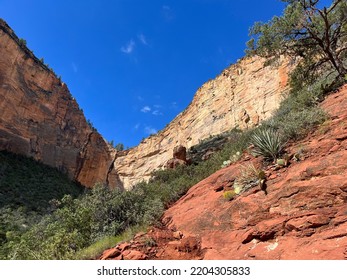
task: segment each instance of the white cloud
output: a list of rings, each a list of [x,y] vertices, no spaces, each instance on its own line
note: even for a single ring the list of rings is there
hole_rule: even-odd
[[[151,108],[148,106],[144,106],[141,110],[141,112],[146,113],[151,111]]]
[[[135,42],[132,40],[130,41],[126,44],[127,45],[121,47],[121,51],[124,53],[129,54],[133,52],[135,46]]]
[[[178,103],[176,102],[172,102],[171,104],[171,108],[177,109],[176,108],[178,107]]]
[[[164,18],[166,21],[170,21],[174,19],[175,17],[174,13],[170,6],[166,5],[165,5],[163,6],[162,7],[162,14]]]
[[[144,132],[147,134],[156,134],[157,132],[158,131],[154,128],[150,126],[147,126],[144,128]]]
[[[151,113],[154,115],[158,116],[159,115],[163,115],[163,113],[158,110],[155,110]]]
[[[142,124],[138,123],[134,126],[134,130],[138,131],[137,130],[141,127],[139,126]]]
[[[78,72],[78,67],[75,62],[72,62],[71,65],[73,72],[76,73]]]
[[[142,34],[140,34],[137,36],[140,42],[144,45],[148,46],[148,43],[146,37],[145,38],[144,34],[140,33]]]

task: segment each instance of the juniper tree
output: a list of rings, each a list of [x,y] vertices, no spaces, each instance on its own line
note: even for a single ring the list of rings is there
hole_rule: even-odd
[[[247,54],[255,54],[267,58],[269,62],[277,59],[282,55],[292,56],[299,59],[297,72],[300,72],[302,77],[308,77],[317,73],[324,67],[328,66],[337,72],[337,76],[336,80],[347,79],[347,68],[346,64],[347,56],[347,4],[346,0],[334,0],[329,7],[320,7],[319,0],[280,0],[287,3],[282,16],[276,16],[266,23],[257,22],[250,30],[251,40],[247,42]]]

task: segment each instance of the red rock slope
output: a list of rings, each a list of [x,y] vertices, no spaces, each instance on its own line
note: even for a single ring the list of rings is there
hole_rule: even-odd
[[[162,220],[167,228],[153,230],[145,236],[138,237],[128,244],[126,252],[120,247],[113,249],[117,258],[188,259],[196,258],[201,259],[347,259],[347,84],[337,92],[331,95],[322,103],[322,107],[330,114],[331,119],[301,142],[292,145],[286,150],[290,152],[303,151],[303,159],[292,163],[287,167],[276,171],[268,167],[267,171],[267,195],[256,187],[230,201],[223,200],[222,191],[215,191],[226,187],[238,176],[241,164],[259,161],[246,155],[241,162],[220,170],[191,188],[186,195],[166,211]],[[158,246],[143,246],[143,240],[149,240]],[[112,251],[108,258],[104,253],[103,259],[112,258]]]

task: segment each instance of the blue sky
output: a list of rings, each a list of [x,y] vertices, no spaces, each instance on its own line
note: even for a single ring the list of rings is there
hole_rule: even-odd
[[[178,0],[174,1],[114,0],[85,1],[75,0],[48,1],[38,0],[0,0],[0,17],[6,20],[20,38],[26,39],[27,45],[39,59],[43,57],[45,61],[67,85],[87,117],[106,139],[130,147],[136,145],[145,137],[161,129],[189,105],[196,91],[204,82],[216,76],[227,66],[243,56],[249,28],[256,21],[267,21],[274,15],[281,15],[284,5],[278,0],[228,0]]]

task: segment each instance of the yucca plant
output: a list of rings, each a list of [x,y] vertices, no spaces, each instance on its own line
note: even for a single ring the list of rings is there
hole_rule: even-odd
[[[254,145],[253,154],[256,155],[260,155],[264,157],[265,159],[270,160],[276,160],[283,150],[284,145],[278,132],[271,128],[263,128],[254,132],[252,136],[250,142]]]

